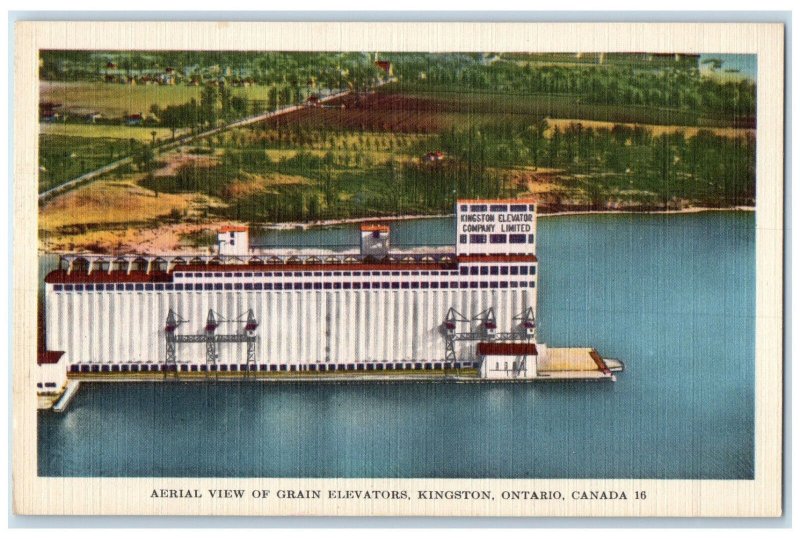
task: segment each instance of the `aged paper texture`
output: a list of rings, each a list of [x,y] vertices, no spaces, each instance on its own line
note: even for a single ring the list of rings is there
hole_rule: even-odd
[[[780,517],[782,473],[783,122],[784,30],[780,24],[19,22],[15,27],[14,116],[14,220],[13,489],[15,513],[30,515],[682,516]]]

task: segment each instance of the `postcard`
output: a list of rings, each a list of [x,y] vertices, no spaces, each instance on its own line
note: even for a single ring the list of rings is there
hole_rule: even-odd
[[[779,24],[337,23],[72,22],[19,22],[15,28],[13,464],[14,511],[26,515],[698,516],[777,517],[782,511],[783,26]]]

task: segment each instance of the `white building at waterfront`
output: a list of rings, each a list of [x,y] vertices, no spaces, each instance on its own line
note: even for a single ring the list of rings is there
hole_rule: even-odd
[[[390,371],[405,374],[452,372],[456,369],[490,379],[524,379],[537,377],[536,310],[537,304],[536,205],[533,200],[459,200],[456,204],[452,247],[442,249],[393,250],[388,225],[370,224],[361,226],[358,250],[340,251],[320,249],[291,252],[251,247],[247,227],[230,226],[219,230],[217,256],[97,255],[62,256],[60,267],[45,277],[45,350],[64,353],[57,363],[70,376],[103,375],[132,376],[139,373],[219,373],[271,374],[350,373],[354,375]]]

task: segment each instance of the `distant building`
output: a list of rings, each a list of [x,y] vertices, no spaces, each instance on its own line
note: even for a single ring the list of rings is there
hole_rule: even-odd
[[[393,76],[393,67],[391,62],[379,60],[374,62],[374,65],[383,71],[389,76]]]
[[[438,162],[444,160],[445,156],[442,151],[437,150],[437,151],[428,152],[423,158],[424,161],[431,162]]]
[[[124,123],[129,126],[139,126],[143,125],[144,119],[143,115],[140,113],[136,114],[126,115],[124,118]]]

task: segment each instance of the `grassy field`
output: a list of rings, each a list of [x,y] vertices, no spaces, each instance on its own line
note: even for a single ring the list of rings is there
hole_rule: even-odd
[[[152,132],[156,132],[156,140],[165,140],[170,138],[172,134],[171,129],[152,127],[136,127],[120,125],[104,125],[60,123],[56,124],[40,123],[40,134],[47,136],[53,142],[57,136],[70,137],[113,139],[128,140],[132,139],[142,142],[152,142]]]
[[[39,192],[43,192],[64,182],[105,165],[128,154],[132,146],[129,140],[111,139],[95,137],[79,137],[56,135],[39,135]]]
[[[439,108],[442,112],[454,109],[476,113],[519,115],[531,115],[554,118],[575,118],[608,122],[665,125],[677,125],[715,127],[731,127],[738,120],[720,115],[700,115],[693,111],[654,107],[622,105],[610,105],[581,102],[581,98],[573,95],[529,94],[514,94],[484,91],[460,92],[446,86],[435,87],[425,84],[404,83],[398,86],[385,86],[378,91],[387,94],[399,91],[425,101],[442,104]]]
[[[622,125],[628,127],[639,127],[647,129],[655,136],[682,132],[685,137],[694,137],[702,129],[721,137],[735,138],[747,136],[755,136],[755,129],[728,127],[700,127],[680,125],[665,125],[643,124],[623,123],[578,119],[559,119],[547,119],[548,126],[547,135],[550,136],[554,128],[558,127],[563,130],[571,124],[576,124],[580,123],[584,128],[603,129],[611,129],[616,125]]]
[[[120,117],[126,114],[147,113],[153,104],[157,104],[162,108],[171,105],[180,105],[188,102],[193,98],[199,102],[201,90],[200,86],[174,85],[127,85],[98,82],[57,82],[41,81],[40,86],[40,101],[60,103],[62,110],[79,110],[89,112],[98,112],[108,117]],[[245,97],[252,100],[267,100],[268,86],[232,87],[232,95]]]

